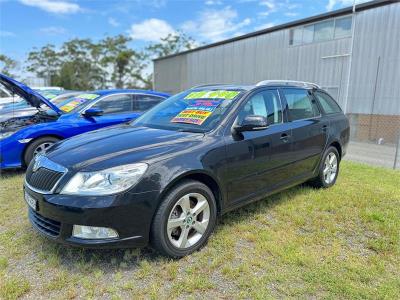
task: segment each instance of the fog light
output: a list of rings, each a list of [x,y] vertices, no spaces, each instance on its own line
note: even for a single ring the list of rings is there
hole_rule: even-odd
[[[73,228],[73,234],[72,232],[73,237],[84,239],[105,239],[118,238],[118,233],[114,230],[110,228],[88,226],[74,225]]]

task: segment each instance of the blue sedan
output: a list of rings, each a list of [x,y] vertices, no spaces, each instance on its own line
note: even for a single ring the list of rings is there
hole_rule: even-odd
[[[25,117],[16,117],[0,123],[0,169],[26,167],[34,156],[45,151],[57,141],[90,131],[130,121],[137,118],[145,111],[169,97],[168,94],[153,91],[117,89],[109,90],[100,90],[83,93],[66,100],[56,105],[37,92],[17,81],[4,75],[0,74],[0,83],[27,101],[32,106],[37,108],[38,112],[33,115]],[[43,104],[47,106],[47,110],[43,108]]]

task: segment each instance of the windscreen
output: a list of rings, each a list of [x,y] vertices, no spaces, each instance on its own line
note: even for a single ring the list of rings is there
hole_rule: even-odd
[[[56,104],[58,108],[60,108],[63,112],[68,113],[73,112],[80,109],[80,108],[89,101],[95,100],[101,96],[99,94],[91,93],[85,93],[87,94],[82,94],[69,98],[68,99],[57,104]]]
[[[63,93],[63,91],[53,90],[39,90],[35,89],[36,93],[37,92],[46,98],[46,99],[51,100],[58,96],[59,95]]]
[[[171,97],[154,107],[132,123],[135,126],[143,126],[153,128],[182,131],[205,132],[216,127],[233,103],[242,94],[243,90],[234,89],[220,90],[213,89],[209,90],[206,89],[202,90],[190,90]]]

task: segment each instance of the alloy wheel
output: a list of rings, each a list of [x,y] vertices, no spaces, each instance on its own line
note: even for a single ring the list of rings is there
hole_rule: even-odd
[[[328,184],[330,184],[335,180],[337,172],[338,166],[338,160],[336,155],[332,152],[330,152],[327,156],[324,163],[323,175],[325,183]]]
[[[54,144],[53,142],[47,142],[40,144],[36,147],[34,151],[33,156],[34,157],[39,154],[44,154],[44,153],[48,148]]]
[[[202,195],[198,193],[189,193],[180,198],[176,203],[172,209],[167,222],[167,234],[170,242],[177,248],[183,249],[188,248],[194,245],[202,238],[208,227],[210,219],[210,207],[206,198]]]

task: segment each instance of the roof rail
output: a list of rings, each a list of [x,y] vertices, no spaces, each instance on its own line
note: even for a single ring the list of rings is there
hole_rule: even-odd
[[[192,89],[204,87],[213,86],[225,86],[223,85],[228,86],[232,85],[230,84],[228,84],[224,83],[226,84],[206,84],[194,86],[189,89]]]
[[[256,86],[269,85],[294,85],[298,86],[305,87],[322,88],[320,86],[314,83],[306,82],[302,81],[286,80],[264,80],[257,83]]]

